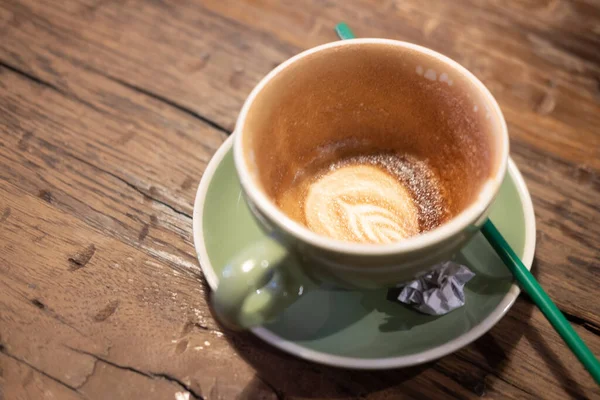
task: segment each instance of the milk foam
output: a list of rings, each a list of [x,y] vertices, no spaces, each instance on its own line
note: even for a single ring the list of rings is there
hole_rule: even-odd
[[[339,159],[316,167],[299,170],[293,182],[278,193],[276,203],[287,215],[316,233],[339,240],[360,243],[382,244],[401,241],[407,238],[435,228],[445,221],[449,215],[441,185],[435,172],[426,161],[407,154],[402,155],[390,153],[376,153]]]
[[[340,240],[355,242],[382,244],[396,242],[419,233],[419,211],[410,192],[401,182],[382,169],[372,165],[349,164],[331,170],[320,177],[309,186],[304,205],[304,215],[307,227],[315,232]]]

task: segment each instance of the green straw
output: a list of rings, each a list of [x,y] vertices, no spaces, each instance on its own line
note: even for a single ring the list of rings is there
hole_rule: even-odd
[[[525,266],[489,218],[480,230],[514,276],[519,285],[526,291],[579,360],[589,372],[597,383],[600,384],[600,363],[591,351],[572,327],[558,308],[552,301],[531,273]]]
[[[356,37],[355,36],[349,27],[345,22],[340,22],[342,23],[338,23],[335,27],[336,32],[340,39],[344,40],[348,39],[352,39]]]
[[[488,219],[484,224],[481,231],[490,244],[511,272],[519,284],[529,295],[548,320],[598,384],[600,384],[600,363],[591,351],[572,327],[562,313],[545,292],[531,273],[525,266],[491,221]],[[336,25],[335,29],[337,34],[342,40],[356,38],[347,24],[342,22]]]

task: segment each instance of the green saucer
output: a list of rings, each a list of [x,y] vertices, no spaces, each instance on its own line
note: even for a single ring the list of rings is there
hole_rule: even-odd
[[[387,290],[361,292],[324,288],[306,293],[273,323],[251,330],[259,337],[284,351],[315,362],[349,368],[372,369],[403,367],[430,361],[457,350],[483,335],[509,310],[519,293],[510,273],[483,237],[480,233],[455,257],[457,261],[467,266],[477,274],[466,286],[466,305],[444,316],[436,317],[421,314],[403,305],[386,300]],[[211,288],[218,287],[218,273],[235,253],[264,234],[251,215],[242,196],[240,184],[234,167],[231,136],[215,154],[202,177],[195,202],[193,226],[195,245],[202,270]],[[531,267],[535,245],[535,222],[531,200],[522,176],[511,159],[506,178],[492,207],[490,218],[508,241],[527,267]]]

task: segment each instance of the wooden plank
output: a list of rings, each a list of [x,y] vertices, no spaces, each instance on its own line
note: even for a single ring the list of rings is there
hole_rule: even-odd
[[[74,390],[57,381],[44,372],[40,372],[39,368],[33,367],[26,362],[15,358],[4,353],[0,353],[0,366],[2,369],[0,376],[0,398],[13,398],[17,400],[28,399],[57,398],[67,400],[79,400],[84,398],[81,394]]]
[[[45,41],[36,40],[41,46],[62,43],[54,52],[175,102],[231,129],[243,101],[255,83],[275,65],[304,48],[334,40],[332,28],[339,20],[350,20],[360,36],[392,37],[426,45],[449,55],[470,69],[486,83],[498,99],[510,123],[521,127],[512,135],[573,162],[584,163],[597,170],[600,166],[596,151],[600,143],[596,128],[600,122],[597,77],[600,68],[596,62],[582,59],[555,45],[552,40],[561,37],[559,33],[547,38],[538,37],[532,29],[508,30],[502,19],[473,7],[448,5],[443,2],[421,4],[402,2],[374,7],[369,3],[343,3],[335,7],[322,7],[317,3],[307,3],[305,7],[271,1],[246,3],[181,1],[176,4],[143,2],[105,3],[96,8],[91,0],[75,3],[21,2],[8,8],[7,14],[12,13],[12,21],[27,19],[33,23],[18,25],[17,33],[7,22],[5,31],[19,38],[3,46],[8,52],[21,53],[10,43],[29,42],[25,38],[32,35]],[[201,65],[200,70],[186,69],[188,65]],[[592,18],[582,13],[578,18]]]
[[[175,267],[199,273],[191,238],[191,220],[192,206],[198,181],[208,160],[223,139],[223,134],[194,118],[106,79],[97,80],[97,86],[87,85],[92,94],[83,102],[3,69],[0,84],[11,92],[1,100],[0,112],[3,116],[1,142],[5,146],[2,155],[2,177],[26,188],[33,194],[42,194],[46,200],[80,217],[98,229],[111,234],[128,243],[137,244],[155,256],[170,261]],[[88,100],[100,105],[108,98],[113,106],[101,112],[85,104]],[[28,96],[39,98],[36,105],[22,100]],[[97,77],[88,73],[80,77],[91,82]],[[122,113],[122,103],[127,103],[132,111]],[[78,82],[75,71],[71,82]]]
[[[85,0],[56,3],[52,1],[3,2],[4,32],[10,39],[0,44],[6,56],[25,70],[32,64],[26,53],[29,47],[47,48],[61,57],[124,81],[135,87],[143,88],[195,112],[208,115],[216,124],[232,131],[235,118],[244,99],[259,79],[276,64],[293,55],[298,50],[267,35],[242,31],[236,23],[208,13],[198,2],[181,2],[175,3],[138,1],[100,3]],[[61,81],[52,70],[46,69],[45,73],[37,71],[41,78],[55,80],[60,88],[65,84],[65,77]]]
[[[160,394],[187,391],[199,397],[214,390],[220,391],[225,398],[231,397],[254,376],[253,370],[232,353],[226,337],[218,330],[213,330],[203,325],[207,308],[200,284],[195,278],[179,273],[136,249],[91,229],[83,222],[58,210],[43,200],[28,194],[6,182],[0,189],[3,210],[10,208],[11,212],[0,227],[0,258],[2,262],[0,285],[3,294],[0,298],[0,334],[3,353],[14,359],[20,359],[77,392],[93,398],[101,398],[106,393],[123,394],[128,393],[149,394],[156,385],[155,398],[165,398]],[[94,251],[87,263],[74,268],[70,259],[92,243]],[[122,383],[115,386],[116,374],[120,372]],[[227,382],[217,383],[223,376],[228,376]],[[134,373],[140,379],[131,379]],[[98,372],[99,377],[89,378]],[[46,234],[40,241],[39,234]]]

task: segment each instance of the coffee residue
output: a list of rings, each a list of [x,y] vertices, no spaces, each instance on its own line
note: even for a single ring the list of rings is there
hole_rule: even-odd
[[[282,191],[276,200],[279,207],[289,216],[318,233],[341,240],[357,242],[384,243],[401,240],[407,237],[436,228],[447,219],[449,213],[445,203],[440,181],[428,163],[413,156],[390,153],[375,154],[354,156],[335,161],[324,167],[299,171],[297,180],[286,190]],[[313,210],[307,210],[309,199]],[[370,173],[365,168],[377,168]]]
[[[400,181],[411,193],[419,212],[419,221],[420,231],[424,232],[435,228],[445,221],[448,213],[443,197],[439,181],[436,175],[426,161],[420,160],[413,156],[408,155],[384,154],[364,155],[348,158],[332,164],[329,168],[334,169],[344,165],[356,164],[363,165],[372,165],[383,169]]]
[[[419,234],[418,210],[408,189],[392,175],[377,166],[358,164],[349,164],[328,171],[310,185],[304,204],[304,214],[307,227],[313,231],[339,240],[364,243],[392,243]]]

